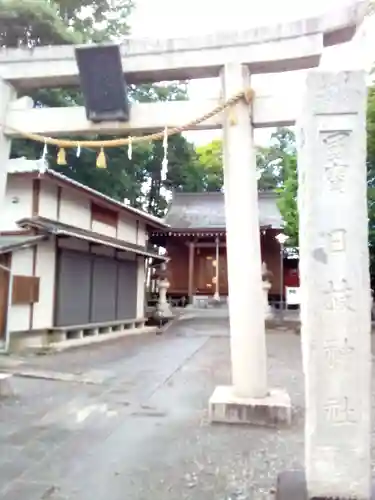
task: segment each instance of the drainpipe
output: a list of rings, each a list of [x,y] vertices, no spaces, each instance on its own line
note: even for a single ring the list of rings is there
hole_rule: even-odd
[[[0,349],[0,352],[8,353],[9,351],[10,334],[9,327],[9,322],[11,307],[11,303],[13,284],[13,275],[10,268],[0,264],[0,269],[2,269],[9,274],[8,292],[7,303],[6,321],[5,328],[5,345],[4,349]]]

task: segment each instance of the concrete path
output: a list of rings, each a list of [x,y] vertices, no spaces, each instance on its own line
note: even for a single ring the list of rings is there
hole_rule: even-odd
[[[209,500],[253,500],[271,497],[277,473],[283,469],[300,465],[303,454],[302,382],[299,337],[283,332],[269,333],[268,338],[270,385],[288,387],[296,411],[292,428],[283,430],[242,427],[212,426],[207,423],[207,402],[216,384],[229,383],[229,348],[228,327],[225,320],[200,320],[179,321],[162,336],[150,335],[124,338],[115,342],[42,357],[30,357],[13,362],[14,371],[34,372],[34,377],[16,376],[12,384],[17,396],[0,402],[0,436],[2,453],[0,459],[0,499],[5,500],[172,500],[180,499]],[[87,383],[87,379],[94,379],[96,383]]]

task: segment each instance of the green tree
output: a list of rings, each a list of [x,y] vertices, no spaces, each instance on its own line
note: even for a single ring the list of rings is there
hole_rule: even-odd
[[[277,190],[280,194],[280,196],[277,202],[279,208],[285,224],[284,229],[285,234],[290,237],[287,241],[287,246],[294,247],[298,247],[298,241],[299,221],[297,203],[298,180],[297,169],[297,159],[296,155],[291,154],[288,156],[284,156],[283,164],[284,176],[285,179],[282,187]]]
[[[165,183],[165,187],[180,192],[194,192],[202,190],[202,178],[199,166],[197,162],[197,156],[195,148],[193,144],[188,142],[182,135],[176,135],[171,138],[168,148],[168,157],[169,161],[167,178]]]
[[[2,45],[8,47],[49,45],[107,41],[128,34],[129,30],[127,20],[132,4],[132,0],[117,0],[115,10],[111,6],[111,0],[0,0],[0,34]],[[161,189],[160,170],[163,154],[161,143],[134,145],[132,159],[128,160],[127,147],[106,150],[108,169],[95,169],[97,151],[83,149],[78,159],[75,151],[67,150],[68,166],[57,166],[56,161],[56,148],[49,148],[48,160],[51,167],[72,178],[121,201],[127,199],[132,205],[149,208],[155,214],[162,215],[166,202]],[[186,99],[186,85],[182,81],[166,85],[151,85],[129,86],[129,96],[131,101],[145,102]],[[40,89],[31,95],[37,105],[57,107],[62,106],[83,105],[83,96],[79,89]],[[169,175],[173,177],[173,169],[181,170],[188,159],[194,155],[194,151],[182,136],[175,136],[169,142],[170,171]],[[31,159],[39,158],[43,149],[43,144],[22,140],[14,140],[12,146],[12,157],[25,156]],[[185,148],[189,154],[180,155],[175,152]],[[91,139],[100,139],[94,135]],[[149,191],[144,193],[148,185]]]
[[[280,194],[277,203],[284,221],[284,231],[289,237],[286,244],[291,247],[298,246],[298,221],[297,198],[298,183],[297,170],[297,161],[295,139],[293,131],[287,128],[279,128],[271,135],[270,142],[270,147],[261,149],[261,155],[258,155],[258,167],[262,171],[262,176],[260,180],[269,189],[273,189]]]
[[[280,157],[288,133],[281,129],[281,132],[275,133],[272,137],[272,141],[270,147],[257,147],[256,162],[257,169],[260,175],[258,183],[259,189],[263,191],[276,189],[282,181],[280,163],[282,163]],[[216,139],[210,143],[196,148],[198,156],[198,161],[201,168],[197,173],[200,180],[198,190],[205,191],[217,191],[221,189],[224,181],[223,176],[223,145],[221,139]]]
[[[116,0],[116,9],[112,8],[112,2],[107,0],[0,0],[0,34],[2,45],[7,47],[49,45],[106,41],[129,33],[128,16],[133,6],[132,0]]]
[[[259,182],[259,188],[262,190],[267,190],[279,188],[282,186],[285,180],[285,164],[288,160],[289,157],[295,155],[295,139],[293,131],[287,128],[282,127],[277,129],[270,137],[270,146],[258,148],[257,155],[257,167],[261,175]]]
[[[0,0],[0,40],[2,46],[11,47],[27,46],[31,48],[38,45],[77,43],[84,41],[82,36],[65,26],[63,19],[58,15],[57,4],[43,0]]]
[[[259,190],[264,191],[274,190],[278,187],[280,183],[279,174],[279,170],[275,162],[274,153],[270,147],[258,147],[257,150],[256,161],[256,165],[259,176],[258,186]]]
[[[201,172],[202,184],[202,190],[209,192],[221,191],[224,182],[223,175],[223,145],[221,139],[217,139],[206,145],[198,147],[196,149],[198,157],[198,161]]]

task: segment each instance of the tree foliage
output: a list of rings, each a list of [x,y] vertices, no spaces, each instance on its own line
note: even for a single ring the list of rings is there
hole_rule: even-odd
[[[275,191],[279,193],[279,197],[277,203],[284,222],[284,232],[289,238],[286,243],[287,246],[292,247],[298,246],[298,221],[297,198],[298,183],[297,172],[297,162],[295,138],[294,132],[290,129],[286,128],[279,128],[271,135],[270,146],[268,149],[267,160],[275,175],[274,179],[276,183],[275,187]]]
[[[161,165],[164,153],[161,142],[136,144],[133,148],[132,160],[128,159],[127,147],[106,150],[108,168],[104,170],[95,168],[97,150],[82,149],[79,158],[74,150],[66,150],[68,166],[57,166],[56,161],[56,148],[50,147],[47,156],[50,167],[88,186],[121,201],[128,200],[132,205],[145,208],[156,215],[162,215],[167,204],[165,186],[169,188],[180,188],[184,181],[183,171],[193,165],[197,171],[195,148],[180,135],[170,138],[168,146],[169,170],[167,182],[160,179]],[[0,0],[0,29],[1,45],[8,47],[27,47],[31,50],[37,46],[118,40],[129,33],[128,15],[132,7],[132,0],[116,0],[116,9],[112,8],[112,0]],[[132,102],[148,102],[186,99],[186,85],[183,81],[169,84],[129,86],[129,97]],[[84,105],[83,97],[79,88],[59,88],[55,89],[40,89],[30,94],[36,105],[54,107]],[[22,140],[15,140],[12,144],[12,157],[24,156],[30,159],[37,159],[42,155],[43,144]],[[93,140],[100,136],[92,136]]]
[[[200,164],[202,190],[211,192],[214,191],[219,191],[222,189],[224,180],[223,177],[223,147],[221,139],[217,139],[206,145],[197,147],[196,151],[197,151],[199,166]]]
[[[258,183],[259,190],[263,191],[274,190],[282,185],[283,181],[283,155],[287,156],[293,142],[293,133],[287,129],[280,129],[272,135],[269,147],[258,147],[256,154],[256,166],[260,176]],[[224,183],[223,174],[223,147],[222,140],[216,139],[210,143],[196,148],[198,159],[201,169],[200,175],[202,184],[201,191],[217,191],[221,189]]]
[[[112,8],[112,0],[0,0],[0,29],[1,45],[8,47],[26,46],[31,48],[40,45],[49,45],[94,42],[99,42],[122,37],[129,33],[128,16],[133,6],[132,0],[116,0],[116,9]]]
[[[56,3],[41,0],[0,0],[0,37],[1,45],[7,47],[18,47],[25,46],[30,48],[40,45],[45,45],[75,43],[79,43],[83,41],[82,35],[66,27],[64,21],[59,15]]]
[[[297,158],[295,154],[284,155],[283,164],[284,183],[281,188],[278,189],[280,196],[278,200],[278,206],[284,221],[284,232],[289,238],[287,241],[287,246],[294,247],[298,247],[298,241],[299,221],[297,203],[298,180],[297,169]]]
[[[285,163],[288,161],[289,157],[295,155],[295,139],[293,131],[287,128],[281,127],[276,130],[271,136],[269,146],[258,148],[257,155],[257,167],[261,175],[259,182],[260,189],[267,190],[280,188],[284,184],[285,178]]]

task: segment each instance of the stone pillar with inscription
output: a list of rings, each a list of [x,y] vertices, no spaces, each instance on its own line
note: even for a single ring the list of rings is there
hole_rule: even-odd
[[[308,73],[306,93],[301,121],[297,124],[299,173],[300,259],[301,305],[301,332],[304,367],[306,403],[305,432],[305,474],[284,473],[279,476],[277,495],[278,500],[314,498],[359,499],[363,500],[371,498],[370,440],[371,404],[370,288],[369,273],[366,164],[366,78],[362,71],[330,73],[317,71]]]

